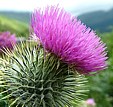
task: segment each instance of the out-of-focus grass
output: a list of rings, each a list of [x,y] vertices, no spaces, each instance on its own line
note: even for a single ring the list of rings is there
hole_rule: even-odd
[[[90,87],[89,91],[90,90],[89,94],[89,98],[93,98],[95,99],[97,107],[113,107],[113,30],[112,32],[101,34],[100,35],[101,38],[104,43],[106,43],[107,48],[106,50],[108,54],[107,53],[108,59],[107,61],[108,67],[106,70],[104,70],[98,74],[93,76],[88,77],[89,79],[89,87],[90,85],[89,89]]]
[[[15,33],[17,37],[28,37],[29,35],[29,26],[28,28],[29,25],[25,23],[12,19],[2,16],[0,16],[0,31],[10,31],[11,33]]]

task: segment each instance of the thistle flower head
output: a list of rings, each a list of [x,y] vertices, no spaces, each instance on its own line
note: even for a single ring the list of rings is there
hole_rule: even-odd
[[[16,38],[14,34],[12,35],[11,36],[10,32],[0,32],[0,53],[3,52],[1,51],[5,49],[3,48],[13,49],[13,45],[17,44],[16,43]]]
[[[59,57],[61,60],[69,64],[69,65],[73,65],[75,69],[82,73],[87,73],[94,72],[98,70],[102,70],[106,68],[106,65],[105,60],[107,59],[105,49],[106,49],[105,45],[95,33],[94,31],[89,28],[86,27],[81,21],[74,17],[70,14],[59,8],[60,7],[50,6],[52,7],[48,7],[43,11],[40,10],[42,9],[36,10],[32,16],[32,20],[31,22],[32,28],[34,32],[40,41],[42,45],[47,51],[52,53]]]

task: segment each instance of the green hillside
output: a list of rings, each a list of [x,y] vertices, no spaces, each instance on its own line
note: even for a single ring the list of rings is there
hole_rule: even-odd
[[[83,14],[78,17],[78,18],[82,20],[82,22],[83,22],[88,26],[95,30],[98,30],[100,32],[108,32],[112,31],[113,27],[113,9],[112,9],[108,11],[99,11]]]
[[[0,31],[11,31],[9,32],[14,33],[18,36],[20,36],[27,37],[29,33],[28,28],[28,24],[22,22],[12,19],[8,18],[4,16],[0,16]]]
[[[29,23],[31,14],[30,12],[19,12],[5,11],[0,11],[0,15],[1,15],[14,19],[27,23]]]

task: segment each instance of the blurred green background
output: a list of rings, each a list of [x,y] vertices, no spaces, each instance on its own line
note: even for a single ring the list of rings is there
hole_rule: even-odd
[[[12,33],[16,34],[17,37],[28,37],[29,35],[29,23],[23,21],[22,23],[21,19],[12,18],[8,16],[7,17],[8,13],[7,15],[3,14],[2,13],[1,11],[0,13],[0,30],[1,32],[6,31],[10,31]],[[16,17],[18,17],[17,15]],[[21,17],[20,15],[19,17]]]

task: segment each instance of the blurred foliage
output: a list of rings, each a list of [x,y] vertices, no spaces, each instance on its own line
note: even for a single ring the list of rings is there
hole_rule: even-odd
[[[105,33],[100,35],[104,43],[105,41],[106,44],[109,58],[110,61],[112,59],[113,60],[112,56],[113,58],[113,31],[109,33]],[[112,63],[113,63],[113,62],[112,61]]]
[[[108,52],[108,59],[107,64],[108,62],[108,68],[105,70],[101,72],[100,73],[93,76],[88,77],[89,79],[89,83],[90,81],[89,85],[90,87],[89,98],[94,98],[96,102],[97,107],[113,107],[113,31],[109,33],[100,34],[101,37],[104,43],[106,43],[107,49],[106,49]]]
[[[0,32],[6,31],[10,31],[12,34],[16,34],[17,37],[28,37],[29,35],[29,31],[28,24],[22,22],[12,19],[2,16],[0,16]]]

